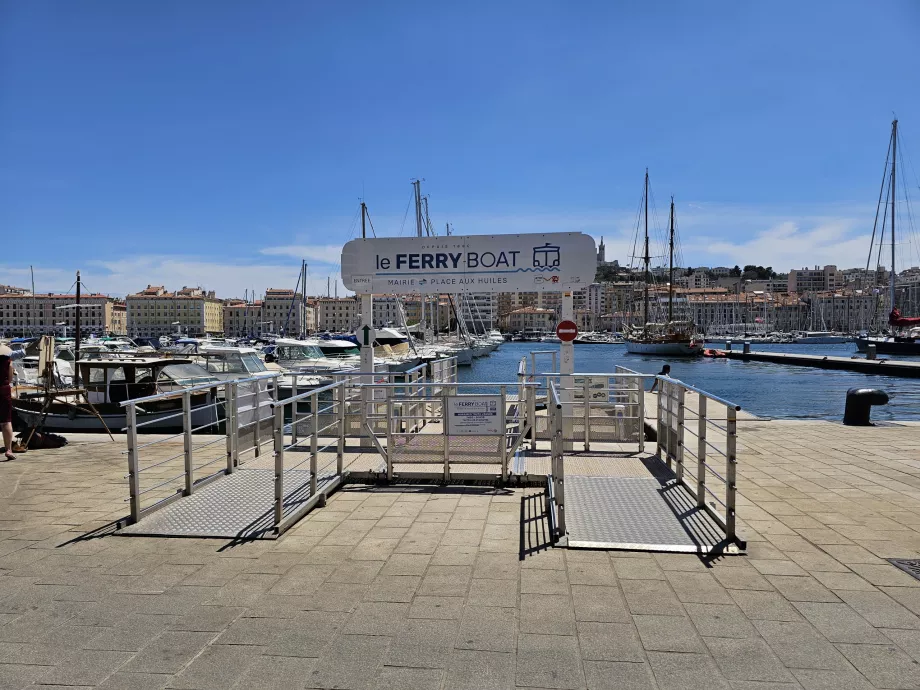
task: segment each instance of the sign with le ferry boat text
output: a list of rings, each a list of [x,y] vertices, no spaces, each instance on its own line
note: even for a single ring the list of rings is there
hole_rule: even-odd
[[[588,286],[595,278],[596,252],[593,238],[580,232],[494,235],[357,239],[344,244],[341,260],[342,279],[345,287],[362,294],[452,294],[472,292],[521,292],[570,290]]]

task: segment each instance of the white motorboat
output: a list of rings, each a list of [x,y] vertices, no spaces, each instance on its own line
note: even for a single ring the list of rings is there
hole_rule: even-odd
[[[18,390],[12,404],[18,417],[28,426],[56,432],[86,432],[121,431],[126,425],[126,410],[119,404],[126,400],[145,397],[211,382],[220,383],[217,379],[188,359],[138,358],[80,359],[77,364],[85,397],[75,391],[56,392],[50,399],[43,390]],[[136,406],[137,421],[145,433],[182,430],[182,418],[175,414],[183,409],[181,396],[169,399],[153,401]],[[191,393],[191,412],[193,426],[198,427],[220,419],[223,411],[210,390]]]
[[[835,344],[851,342],[855,339],[852,336],[828,331],[811,331],[794,334],[793,342],[797,344]]]

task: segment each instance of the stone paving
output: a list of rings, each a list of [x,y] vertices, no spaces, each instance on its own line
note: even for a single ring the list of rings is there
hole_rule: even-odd
[[[705,563],[695,556],[554,549],[548,545],[539,491],[416,487],[371,490],[350,486],[278,539],[236,545],[221,540],[110,537],[110,522],[126,514],[123,446],[94,436],[73,436],[68,448],[22,454],[16,463],[0,464],[0,689],[30,687],[207,688],[663,688],[805,689],[920,688],[920,583],[883,559],[920,557],[920,426],[906,424],[853,429],[826,422],[745,422],[740,433],[740,513],[749,545],[748,555]]]

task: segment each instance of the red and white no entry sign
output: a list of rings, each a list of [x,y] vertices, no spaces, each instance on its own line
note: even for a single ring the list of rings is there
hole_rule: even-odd
[[[572,342],[578,335],[577,325],[575,322],[568,320],[563,320],[557,326],[556,333],[561,342]]]

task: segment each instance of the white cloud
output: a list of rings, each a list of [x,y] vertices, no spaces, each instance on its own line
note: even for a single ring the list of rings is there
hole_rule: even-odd
[[[834,217],[802,213],[783,216],[766,213],[760,216],[744,216],[738,223],[738,229],[734,233],[712,217],[703,222],[693,218],[690,232],[684,224],[682,235],[685,263],[715,265],[755,264],[772,267],[779,272],[815,265],[834,264],[841,268],[864,266],[868,255],[871,237],[871,220],[857,213],[851,215]]]

